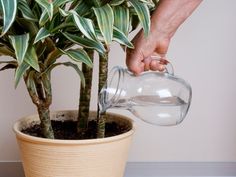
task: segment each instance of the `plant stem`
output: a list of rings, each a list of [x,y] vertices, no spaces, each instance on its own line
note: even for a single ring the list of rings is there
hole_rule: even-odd
[[[85,81],[85,87],[81,86],[83,85],[81,83],[80,92],[80,98],[79,105],[78,118],[77,131],[79,135],[83,136],[86,130],[88,125],[89,111],[90,101],[91,95],[92,77],[93,69],[89,67],[85,64],[83,62],[82,67],[82,72],[84,73]],[[94,56],[94,52],[95,51],[87,49],[89,50],[86,50],[90,58],[91,58],[92,61]]]
[[[108,67],[108,60],[107,62],[108,57],[108,53],[106,53],[106,56],[99,56],[99,79],[98,96],[100,92],[103,86],[104,86],[107,79]],[[101,115],[99,105],[98,107],[97,124],[97,138],[104,138],[105,136],[105,129],[106,119],[106,115],[104,111]]]
[[[51,94],[51,84],[48,76],[45,76],[41,78],[36,77],[36,72],[32,71],[31,71],[27,73],[27,74],[24,78],[27,88],[29,94],[31,98],[33,103],[37,106],[38,112],[39,117],[40,119],[42,134],[45,138],[54,139],[54,134],[51,123],[50,116],[49,105],[50,107],[52,99]]]
[[[43,136],[50,139],[54,139],[54,135],[53,130],[51,125],[50,114],[49,108],[45,107],[38,106],[38,112],[41,123],[41,127]]]

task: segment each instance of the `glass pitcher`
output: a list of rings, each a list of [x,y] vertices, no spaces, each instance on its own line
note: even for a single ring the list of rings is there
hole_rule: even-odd
[[[111,71],[108,77],[106,84],[103,88],[100,93],[99,100],[99,104],[101,111],[105,111],[110,108],[117,108],[129,110],[132,113],[137,117],[148,123],[164,126],[176,125],[182,122],[186,115],[188,111],[191,102],[192,92],[191,86],[184,80],[174,75],[173,68],[171,64],[167,61],[162,59],[157,61],[167,64],[165,72],[150,71],[144,72],[140,75],[136,76],[128,70],[118,66],[114,67]]]

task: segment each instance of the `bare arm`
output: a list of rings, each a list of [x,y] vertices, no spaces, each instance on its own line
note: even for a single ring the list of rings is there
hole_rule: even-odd
[[[150,56],[154,55],[158,55],[164,58],[167,52],[170,41],[172,37],[175,33],[179,26],[188,18],[201,2],[203,0],[161,0],[159,5],[152,16],[151,21],[151,28],[149,36],[146,39],[142,30],[137,34],[133,40],[134,45],[135,49],[131,50],[127,50],[127,55],[126,62],[129,69],[136,74],[139,74],[144,71],[149,69],[154,70],[163,70],[163,66],[158,64],[156,61],[151,59]]]

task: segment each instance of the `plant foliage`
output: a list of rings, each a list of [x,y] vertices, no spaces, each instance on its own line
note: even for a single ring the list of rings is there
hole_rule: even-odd
[[[150,28],[150,11],[154,9],[156,1],[148,0],[0,0],[0,56],[9,56],[13,59],[9,61],[4,61],[0,57],[0,70],[15,69],[15,84],[16,88],[22,78],[24,78],[29,94],[39,110],[48,108],[51,103],[51,89],[50,74],[53,68],[60,65],[69,66],[74,69],[79,75],[83,84],[85,84],[83,73],[80,68],[80,63],[83,63],[89,67],[93,67],[92,60],[87,53],[87,49],[94,50],[98,52],[100,56],[106,56],[109,51],[109,46],[113,40],[125,47],[134,48],[128,37],[129,33],[137,28],[139,21],[147,36]],[[63,63],[57,61],[63,55],[68,56],[68,61]],[[45,136],[52,138],[54,136],[44,133]],[[41,121],[48,119],[41,115]],[[51,130],[49,128],[45,131]]]

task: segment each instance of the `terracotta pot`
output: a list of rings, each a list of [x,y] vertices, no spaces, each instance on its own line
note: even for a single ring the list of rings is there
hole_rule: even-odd
[[[125,166],[128,154],[128,150],[131,142],[134,131],[133,122],[129,118],[119,115],[109,113],[109,117],[108,121],[115,121],[121,124],[129,124],[133,128],[126,133],[111,137],[101,139],[81,140],[54,140],[30,136],[21,132],[21,130],[29,125],[33,121],[38,122],[39,120],[38,115],[34,115],[23,118],[14,124],[14,129],[20,149],[24,170],[26,177],[123,177]],[[51,119],[63,120],[68,119],[74,120],[77,114],[76,111],[60,111],[51,114]]]

